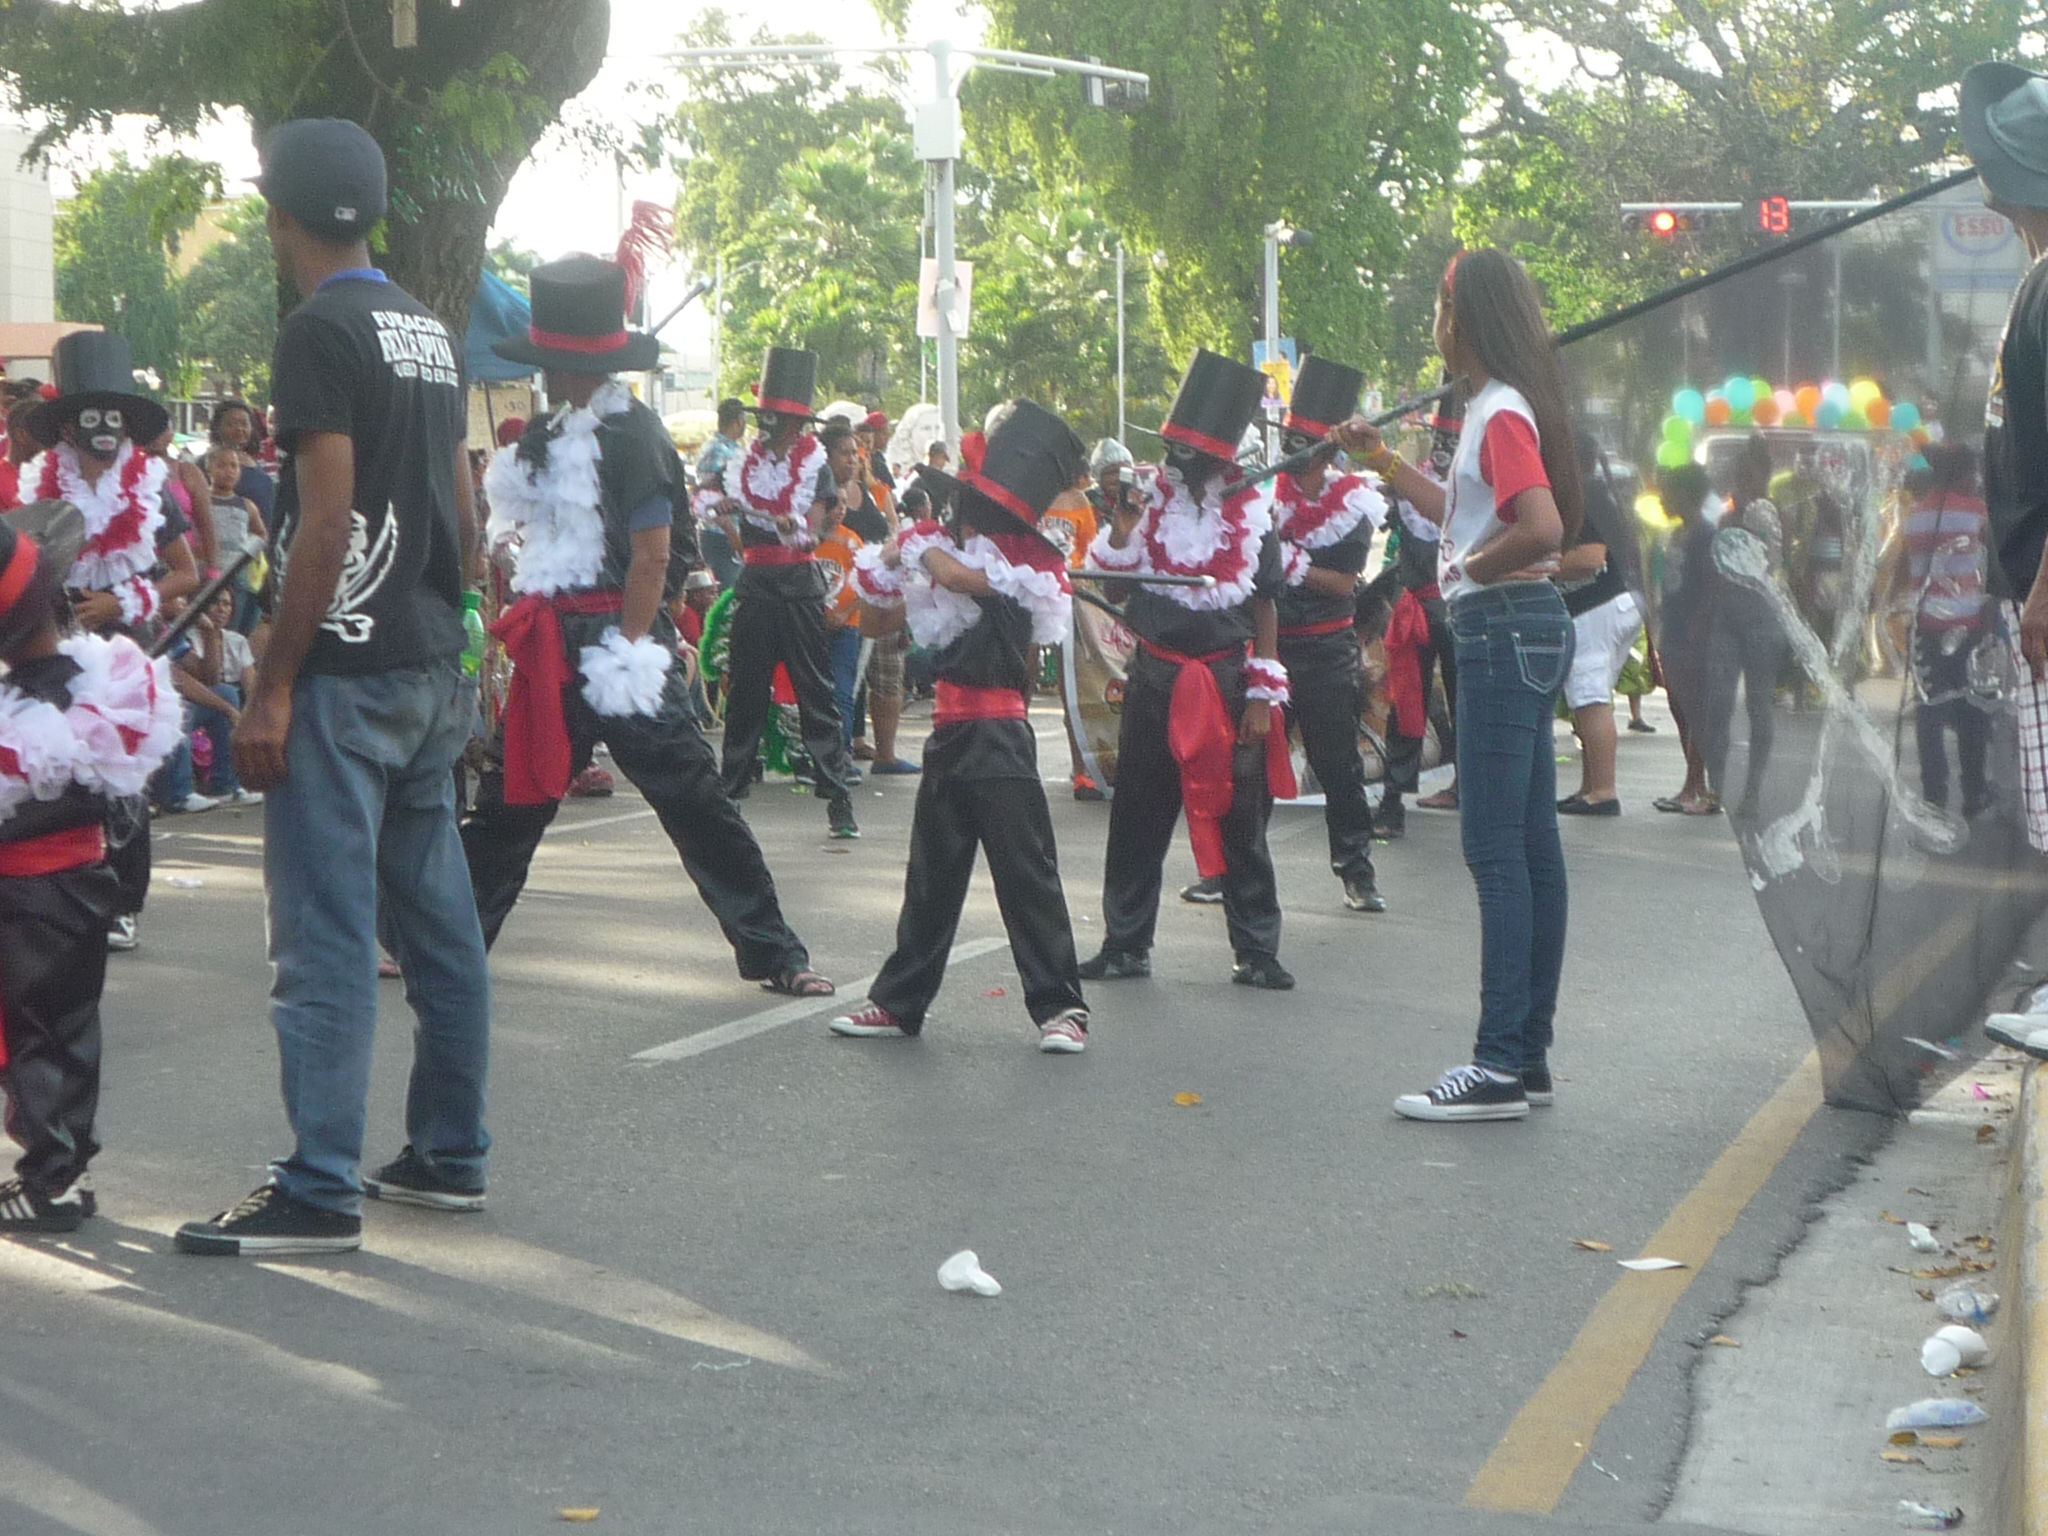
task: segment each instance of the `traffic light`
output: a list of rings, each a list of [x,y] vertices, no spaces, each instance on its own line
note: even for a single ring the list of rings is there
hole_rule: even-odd
[[[1781,194],[1772,194],[1753,199],[1744,205],[1744,230],[1750,237],[1769,240],[1788,238],[1792,232],[1793,212],[1789,199]]]
[[[1671,207],[1659,207],[1645,213],[1628,215],[1624,219],[1624,228],[1640,228],[1656,238],[1667,241],[1694,230],[1704,223],[1703,217],[1688,210]]]

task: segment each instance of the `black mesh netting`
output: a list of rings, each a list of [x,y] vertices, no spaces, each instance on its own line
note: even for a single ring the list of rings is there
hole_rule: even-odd
[[[2009,298],[2026,261],[2017,235],[1961,188],[1849,230],[1564,348],[1581,427],[1602,445],[1624,508],[1634,501],[1642,534],[1642,595],[1671,699],[1728,815],[1767,926],[1808,1013],[1831,1102],[1898,1113],[1972,1054],[1976,1022],[2048,897],[2048,863],[2028,847],[2022,814],[2008,617],[1990,594],[1978,458],[1984,401]]]

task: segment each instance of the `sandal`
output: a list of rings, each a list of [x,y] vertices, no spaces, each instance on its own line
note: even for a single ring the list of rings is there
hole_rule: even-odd
[[[1418,809],[1451,811],[1459,809],[1459,798],[1456,789],[1447,789],[1416,800],[1414,804]]]
[[[832,996],[836,990],[834,983],[818,973],[806,968],[792,968],[760,981],[762,990],[799,998],[818,998]]]
[[[1684,804],[1678,797],[1660,797],[1652,801],[1654,809],[1660,812],[1669,813],[1684,813]]]
[[[1680,805],[1680,813],[1691,816],[1709,816],[1722,814],[1722,807],[1718,796],[1710,794]]]

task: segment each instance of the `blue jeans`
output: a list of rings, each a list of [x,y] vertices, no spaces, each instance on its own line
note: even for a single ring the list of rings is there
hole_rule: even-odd
[[[205,792],[217,796],[230,795],[240,790],[241,786],[232,764],[230,745],[232,723],[225,713],[207,706],[193,705],[191,711],[193,732],[205,734],[211,744],[212,754]],[[212,691],[238,710],[242,702],[240,689],[234,684],[216,683]]]
[[[1469,592],[1449,603],[1457,666],[1457,763],[1463,852],[1477,889],[1481,920],[1481,1013],[1473,1059],[1482,1066],[1510,1074],[1543,1064],[1550,1045],[1567,929],[1567,884],[1555,810],[1556,782],[1552,721],[1574,654],[1573,624],[1556,590],[1549,583],[1523,582]]]
[[[468,738],[475,711],[475,685],[452,663],[353,677],[310,675],[296,685],[286,753],[288,777],[264,802],[272,1019],[279,1037],[284,1104],[297,1143],[292,1155],[273,1164],[273,1181],[299,1200],[344,1213],[359,1209],[361,1160],[377,1003],[377,922],[380,891],[387,906],[408,1000],[416,1015],[415,1054],[405,1112],[407,1139],[422,1159],[453,1183],[482,1187],[489,1141],[483,1125],[488,1050],[489,992],[484,946],[456,821],[451,768]]]
[[[829,630],[828,651],[828,667],[831,675],[842,728],[842,747],[850,750],[854,732],[855,701],[861,639],[857,625],[850,624]]]

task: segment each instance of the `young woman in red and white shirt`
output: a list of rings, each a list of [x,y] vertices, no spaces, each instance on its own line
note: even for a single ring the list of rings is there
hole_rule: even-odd
[[[1458,664],[1458,759],[1463,847],[1478,890],[1481,914],[1481,1014],[1472,1061],[1451,1070],[1429,1091],[1397,1098],[1396,1112],[1408,1118],[1443,1121],[1521,1118],[1551,1099],[1549,1049],[1566,932],[1566,878],[1557,828],[1552,720],[1573,655],[1572,623],[1550,578],[1582,515],[1581,483],[1559,365],[1534,287],[1518,263],[1498,250],[1477,250],[1454,259],[1439,288],[1435,332],[1437,346],[1469,400],[1448,487],[1401,461],[1362,417],[1340,426],[1336,439],[1442,529],[1438,579],[1449,608]]]

